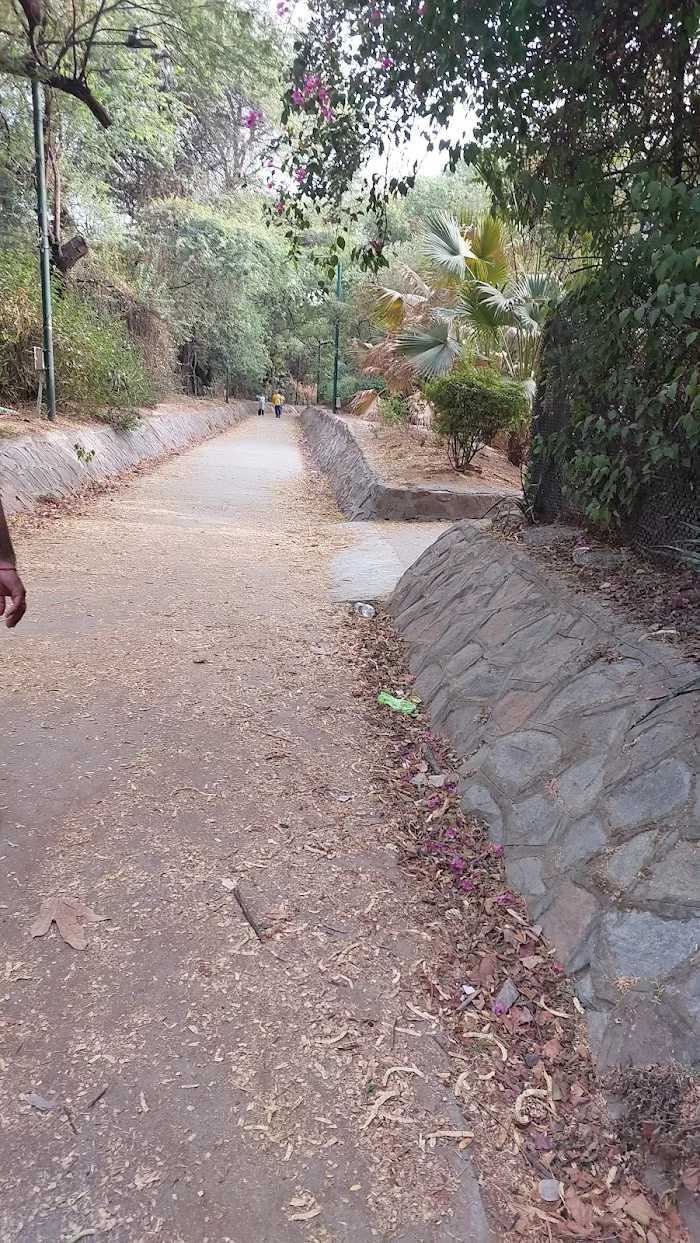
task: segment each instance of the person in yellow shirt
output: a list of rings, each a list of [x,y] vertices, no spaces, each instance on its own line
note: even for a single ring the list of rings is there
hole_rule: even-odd
[[[272,396],[272,401],[274,408],[276,418],[281,418],[283,398],[279,391],[275,391]]]

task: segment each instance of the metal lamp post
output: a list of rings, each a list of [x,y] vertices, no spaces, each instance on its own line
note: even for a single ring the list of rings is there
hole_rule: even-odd
[[[55,422],[57,417],[52,322],[52,306],[50,272],[50,252],[48,236],[48,222],[43,125],[43,97],[39,77],[31,77],[31,84],[35,159],[37,190],[37,218],[38,222],[43,334],[43,358],[49,421]],[[132,51],[146,49],[153,50],[158,46],[150,37],[142,35],[138,28],[134,27],[121,45]]]
[[[338,389],[339,358],[340,348],[340,305],[342,298],[342,264],[339,259],[337,266],[336,295],[337,305],[334,342],[335,344],[334,367],[333,382],[333,412],[336,414],[339,408]]]
[[[43,131],[43,101],[39,80],[33,77],[31,81],[37,196],[37,215],[39,231],[39,246],[43,331],[43,360],[46,379],[46,392],[49,421],[57,421],[52,326],[52,314],[48,228]]]
[[[316,399],[318,404],[320,401],[321,364],[321,348],[334,343],[331,341],[324,341],[318,340],[318,357],[317,380],[317,390]]]

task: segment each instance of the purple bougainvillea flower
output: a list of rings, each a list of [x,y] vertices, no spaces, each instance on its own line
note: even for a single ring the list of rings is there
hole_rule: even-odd
[[[557,974],[561,974],[564,970],[561,964],[557,962],[553,962],[551,965],[553,971]]]
[[[517,895],[511,892],[506,892],[497,898],[496,901],[497,905],[502,906],[507,906],[517,902]]]
[[[473,882],[469,878],[464,877],[460,881],[459,887],[463,892],[468,893],[474,892],[475,886]]]
[[[459,872],[463,870],[465,866],[465,862],[462,858],[458,856],[454,856],[450,861],[449,865],[452,870],[456,872]]]
[[[435,854],[441,852],[443,848],[441,844],[437,842],[429,842],[427,846],[427,852],[431,854]]]
[[[384,56],[381,63],[383,69],[388,69],[392,66],[393,62],[392,58],[389,56]]]
[[[494,1002],[491,1006],[491,1010],[493,1014],[500,1017],[507,1013],[507,1009],[505,1005],[498,1002]]]
[[[452,841],[456,836],[455,830],[449,827],[445,832],[445,838]]]
[[[278,214],[283,214],[285,210],[285,203],[281,200],[275,205],[275,209]]]
[[[380,10],[376,8],[372,8],[369,15],[370,21],[376,24],[382,21],[382,15]]]
[[[326,122],[331,123],[335,119],[335,115],[332,109],[327,107],[322,107],[321,111],[323,117]]]
[[[300,90],[296,89],[291,94],[292,100],[296,107],[300,107],[304,104],[304,96]]]
[[[504,852],[503,846],[499,844],[492,844],[490,848],[490,854],[498,856],[502,856]]]
[[[296,181],[300,184],[307,178],[308,173],[308,169],[304,167],[300,167],[300,168],[296,170],[295,177]]]

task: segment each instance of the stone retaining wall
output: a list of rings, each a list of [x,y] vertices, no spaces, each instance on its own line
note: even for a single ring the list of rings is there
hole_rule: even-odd
[[[316,462],[328,479],[338,505],[345,517],[352,520],[386,519],[393,520],[453,521],[461,518],[482,519],[499,500],[517,495],[509,491],[482,486],[466,491],[427,487],[391,486],[378,476],[366,459],[359,444],[345,421],[320,407],[308,407],[301,413],[301,424]]]
[[[542,924],[566,970],[575,977],[599,1064],[697,1061],[700,1054],[700,750],[700,693],[681,695],[638,724],[657,698],[697,677],[699,670],[603,607],[572,593],[561,580],[543,570],[524,553],[461,522],[439,538],[402,577],[390,604],[405,639],[419,694],[430,704],[435,727],[449,737],[461,757],[462,807],[486,820],[493,839],[504,844],[508,882],[526,897],[531,917]]]
[[[253,412],[253,403],[234,402],[218,407],[206,405],[194,410],[161,407],[155,414],[146,416],[135,429],[120,432],[108,426],[87,425],[63,430],[57,429],[12,440],[0,441],[0,493],[5,511],[10,515],[31,509],[39,497],[46,495],[61,496],[76,491],[91,480],[101,480],[146,460],[152,460],[224,430]],[[94,457],[88,463],[76,454],[76,443],[88,453],[94,449]]]

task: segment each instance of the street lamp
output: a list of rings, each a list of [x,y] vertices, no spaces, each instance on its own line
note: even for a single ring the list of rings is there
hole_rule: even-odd
[[[42,342],[44,370],[46,377],[46,394],[49,420],[53,423],[57,420],[52,321],[52,306],[50,272],[50,252],[48,236],[48,223],[43,126],[44,113],[43,100],[39,76],[31,76],[31,85],[35,160],[37,191],[37,215],[39,234],[39,247],[42,313]],[[142,35],[137,27],[133,27],[121,45],[130,50],[154,49],[158,46],[150,37]]]
[[[336,293],[337,304],[335,330],[335,347],[334,364],[333,387],[333,412],[337,413],[339,408],[338,391],[339,358],[340,348],[340,305],[342,298],[342,263],[338,259],[337,268]]]
[[[320,402],[320,392],[321,370],[321,348],[334,343],[330,340],[326,341],[321,341],[319,338],[318,343],[318,357],[317,380],[317,395],[316,397],[317,403]]]
[[[39,244],[43,337],[43,360],[46,377],[46,389],[49,421],[55,422],[56,416],[55,378],[54,367],[48,226],[46,195],[45,164],[43,134],[43,102],[38,78],[33,77],[31,81],[35,159],[37,186],[37,213],[39,232]]]

